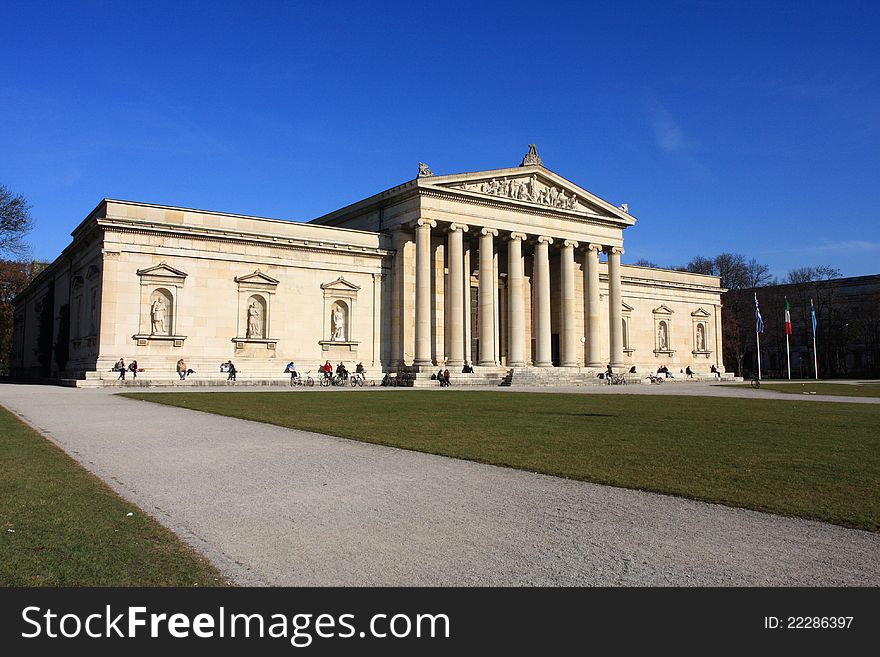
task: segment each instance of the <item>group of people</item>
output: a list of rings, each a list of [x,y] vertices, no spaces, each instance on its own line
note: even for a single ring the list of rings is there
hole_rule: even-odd
[[[440,370],[435,376],[441,387],[450,387],[450,373],[448,369]]]
[[[113,371],[119,372],[118,380],[125,380],[126,372],[132,372],[133,378],[137,378],[137,374],[139,370],[137,360],[132,360],[127,367],[122,357],[114,364]]]

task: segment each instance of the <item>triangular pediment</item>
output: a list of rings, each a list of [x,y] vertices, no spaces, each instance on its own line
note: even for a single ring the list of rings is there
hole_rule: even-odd
[[[555,210],[561,213],[575,213],[602,217],[619,224],[632,225],[637,220],[626,212],[626,207],[617,207],[540,165],[529,165],[520,167],[469,173],[423,177],[418,179],[418,187],[432,187],[458,192],[474,198],[492,199],[517,205]]]
[[[241,283],[254,283],[274,286],[278,284],[279,280],[275,279],[259,270],[255,270],[254,272],[243,276],[236,277],[234,282]]]
[[[188,275],[186,273],[170,266],[165,263],[162,263],[145,269],[141,269],[136,272],[140,276],[148,275],[151,276],[157,276],[177,278],[184,278]]]
[[[712,315],[707,311],[701,307],[695,311],[691,313],[691,316],[701,318],[707,318]]]
[[[339,277],[339,278],[329,283],[321,284],[321,288],[325,290],[335,290],[356,291],[360,290],[360,287],[344,279],[344,277]]]
[[[653,310],[653,314],[667,315],[671,315],[674,311],[664,304],[662,304]]]
[[[625,302],[621,302],[621,307],[623,312],[632,312],[634,308]]]

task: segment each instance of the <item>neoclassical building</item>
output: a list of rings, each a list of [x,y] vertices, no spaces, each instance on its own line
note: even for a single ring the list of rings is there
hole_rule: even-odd
[[[458,372],[467,360],[485,374],[573,374],[590,378],[610,364],[616,371],[652,372],[663,364],[676,371],[690,365],[696,372],[707,373],[712,365],[722,370],[720,281],[715,277],[621,264],[625,230],[637,222],[624,205],[615,206],[544,167],[533,145],[519,167],[437,176],[423,163],[414,179],[306,223],[105,199],[73,230],[71,243],[16,300],[13,362],[17,373],[96,380],[115,378],[109,371],[118,359],[137,360],[145,378],[172,378],[179,358],[197,372],[217,372],[219,363],[233,359],[243,379],[279,376],[290,359],[303,371],[317,368],[319,361],[362,363],[375,373],[406,366],[425,373],[442,366]]]

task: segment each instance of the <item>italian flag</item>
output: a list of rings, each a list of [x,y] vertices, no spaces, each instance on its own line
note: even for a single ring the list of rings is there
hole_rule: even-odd
[[[792,335],[792,325],[790,311],[790,304],[785,296],[785,331],[787,335]]]

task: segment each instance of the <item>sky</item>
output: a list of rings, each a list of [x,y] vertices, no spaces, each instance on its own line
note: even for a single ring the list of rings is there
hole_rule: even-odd
[[[52,261],[70,241],[70,232],[105,197],[292,220],[306,221],[415,177],[420,160],[441,174],[516,166],[533,142],[548,168],[616,205],[626,202],[638,223],[625,231],[625,263],[644,258],[663,266],[684,264],[694,256],[736,251],[765,263],[779,279],[795,266],[830,265],[851,277],[880,271],[880,3],[834,2],[354,2],[5,2],[0,5],[0,183],[29,199],[37,226],[30,237],[35,258]]]

